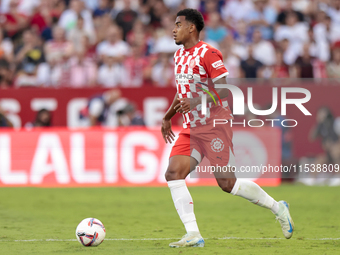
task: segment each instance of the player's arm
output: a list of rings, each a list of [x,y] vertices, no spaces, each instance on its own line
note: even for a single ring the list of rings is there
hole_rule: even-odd
[[[201,104],[202,100],[201,97],[197,97],[193,98],[178,98],[179,103],[175,106],[176,112],[179,112],[184,114],[195,108],[197,105]],[[215,91],[217,92],[217,96],[216,93],[212,94],[213,97],[207,97],[207,103],[217,101],[219,101],[219,98],[222,99],[227,97],[229,93],[228,89],[224,88],[216,88]],[[223,77],[214,82],[214,84],[226,84],[226,82],[225,77]]]
[[[175,136],[172,130],[171,125],[171,119],[177,112],[175,107],[180,103],[178,99],[178,95],[177,92],[172,103],[170,107],[163,118],[161,131],[162,133],[163,138],[166,143],[174,141]]]
[[[229,90],[225,88],[216,88],[215,90],[220,98],[221,99],[226,98],[229,94]],[[221,78],[214,82],[214,84],[226,84],[226,78],[225,76]],[[208,104],[210,102],[213,102],[213,98],[212,97],[208,97],[207,100]],[[217,96],[218,95],[213,95],[213,96],[216,102],[217,101],[219,100]]]

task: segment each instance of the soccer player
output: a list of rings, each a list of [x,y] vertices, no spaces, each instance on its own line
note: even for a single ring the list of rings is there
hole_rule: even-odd
[[[204,22],[201,13],[193,9],[185,9],[178,12],[173,31],[174,40],[177,45],[184,45],[174,54],[177,92],[171,106],[166,113],[163,119],[161,132],[166,143],[173,143],[175,136],[171,127],[171,118],[178,112],[183,114],[184,124],[178,138],[172,149],[167,170],[165,175],[175,206],[187,232],[183,238],[177,242],[170,243],[169,247],[203,247],[205,243],[199,231],[193,208],[193,201],[185,182],[186,177],[201,161],[204,156],[210,160],[211,165],[221,165],[232,167],[235,163],[232,140],[232,133],[230,125],[222,125],[212,126],[212,117],[227,119],[233,118],[225,100],[228,93],[221,89],[214,90],[209,84],[209,79],[215,84],[225,84],[228,71],[224,66],[221,52],[199,39],[199,33],[204,27]],[[223,191],[242,197],[255,204],[270,210],[275,214],[281,225],[284,236],[288,239],[292,236],[294,227],[289,211],[288,204],[284,201],[277,202],[255,183],[244,179],[237,179],[232,171],[224,173],[214,173],[218,184]],[[201,96],[209,90],[214,92],[214,97],[207,97],[207,104],[206,115],[201,114]],[[219,100],[218,107],[211,102]]]

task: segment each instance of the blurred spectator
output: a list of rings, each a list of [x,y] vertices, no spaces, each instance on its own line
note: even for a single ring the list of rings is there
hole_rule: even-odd
[[[45,59],[43,50],[37,37],[31,30],[26,30],[23,35],[23,43],[16,48],[15,53],[15,61],[17,64],[17,70],[19,70],[15,82],[15,86],[19,87],[24,86],[40,86],[42,83],[40,75],[42,73],[40,69],[43,68],[44,63]]]
[[[118,111],[117,113],[119,116],[119,126],[145,126],[145,124],[142,116],[140,112],[138,111],[136,111],[136,107],[131,103],[128,103],[125,107]]]
[[[222,41],[228,34],[228,31],[226,27],[222,25],[221,24],[221,18],[219,13],[218,12],[214,12],[209,14],[208,19],[206,30],[206,37],[208,40],[212,40],[218,42],[218,43]]]
[[[114,0],[115,4],[115,8],[118,12],[124,9],[125,5],[125,0]],[[132,10],[137,11],[139,10],[140,6],[140,0],[130,0],[130,5]],[[151,5],[153,4],[155,0],[152,1],[148,0],[146,0],[149,2],[146,4]],[[144,4],[146,1],[144,0],[143,0]]]
[[[65,36],[65,32],[63,28],[59,26],[55,26],[53,29],[53,40],[49,41],[45,44],[45,53],[47,61],[51,64],[59,64],[64,62],[68,60],[68,59],[73,53],[74,49],[72,43],[66,40]]]
[[[259,61],[253,58],[253,47],[254,46],[250,45],[248,51],[248,56],[249,56],[247,60],[242,60],[240,66],[241,67],[240,72],[240,77],[243,78],[262,78],[263,76],[262,77],[263,64]]]
[[[148,57],[143,56],[143,51],[142,46],[141,46],[137,44],[133,44],[132,46],[131,44],[131,55],[125,59],[123,63],[124,69],[123,68],[122,81],[121,79],[122,86],[127,87],[141,87],[146,81],[150,79],[151,73],[149,62],[147,58]]]
[[[244,20],[241,20],[236,24],[235,29],[233,35],[235,41],[243,45],[243,46],[247,46],[245,45],[248,44],[252,42],[252,31]]]
[[[100,95],[95,96],[90,98],[87,107],[81,113],[83,117],[89,117],[89,126],[95,126],[99,125],[106,126],[115,127],[119,125],[119,120],[117,112],[123,109],[127,104],[127,100],[121,97],[121,92],[116,89],[107,91]]]
[[[101,16],[105,14],[109,14],[110,13],[113,6],[112,1],[113,0],[99,0],[99,4],[97,8],[95,9],[93,13],[93,17]]]
[[[122,68],[115,60],[115,55],[108,54],[106,58],[104,60],[104,64],[99,67],[98,74],[98,79],[97,77],[98,84],[108,88],[111,87],[117,87],[120,83],[121,85],[122,73]]]
[[[19,0],[10,0],[10,2],[6,1],[9,3],[9,7],[8,12],[7,10],[2,18],[2,21],[4,29],[6,32],[7,36],[12,38],[16,36],[21,30],[25,28],[27,21],[28,21],[25,15],[21,14],[18,10]]]
[[[97,77],[97,66],[94,60],[89,58],[86,58],[85,52],[84,51],[80,51],[75,54],[69,61],[70,74],[70,78],[69,82],[66,82],[72,87],[81,87],[94,86],[96,85]]]
[[[103,61],[106,55],[109,54],[115,57],[117,62],[121,63],[126,55],[128,55],[129,51],[129,47],[127,43],[126,42],[122,40],[122,34],[119,28],[115,24],[107,29],[107,40],[102,42],[97,45],[96,51],[99,57],[99,61]]]
[[[250,13],[254,8],[252,0],[231,0],[226,2],[225,6],[222,9],[222,17],[230,26],[234,26],[236,25],[238,21],[247,19]]]
[[[327,68],[327,73],[329,78],[335,78],[339,79],[340,77],[340,47],[338,48],[334,48],[332,51],[332,59],[330,63],[328,63]]]
[[[90,10],[93,11],[99,6],[98,0],[81,0],[85,3],[85,7]]]
[[[36,67],[33,63],[25,63],[20,71],[19,71],[15,80],[14,83],[16,87],[36,86],[40,86],[41,85],[41,81],[40,83],[37,70],[37,65]]]
[[[168,14],[169,13],[165,5],[162,0],[155,0],[151,6],[150,13],[150,25],[151,25],[155,28],[160,27],[161,25],[161,20],[163,16]]]
[[[290,43],[288,39],[284,39],[278,43],[280,49],[283,53],[283,60],[285,64],[289,65],[289,66],[294,64],[296,60],[300,53],[300,49],[298,49],[294,48],[292,44]]]
[[[303,22],[304,20],[304,16],[300,11],[294,10],[293,5],[294,0],[286,0],[280,2],[284,3],[283,10],[278,14],[277,18],[277,22],[282,25],[287,25],[287,16],[292,13],[296,15],[298,22]]]
[[[77,19],[80,14],[83,17],[84,21],[84,30],[87,31],[93,31],[94,29],[92,17],[92,15],[90,11],[84,8],[84,2],[83,2],[79,0],[71,0],[70,5],[70,9],[66,9],[62,14],[60,17],[59,22],[59,26],[68,31],[76,27]]]
[[[162,27],[162,28],[157,29],[155,35],[156,39],[153,51],[156,53],[164,52],[169,53],[173,53],[181,47],[181,46],[175,44],[172,31],[174,27],[174,22],[171,15],[168,14],[163,16],[161,21]]]
[[[116,20],[117,25],[121,27],[123,31],[123,39],[125,40],[127,33],[132,30],[133,25],[136,20],[138,16],[138,13],[131,9],[131,4],[130,0],[124,0],[124,9],[118,13],[115,20]]]
[[[325,153],[317,156],[314,163],[317,164],[340,164],[340,147],[339,138],[335,131],[334,126],[334,117],[332,113],[328,107],[324,106],[324,107],[319,108],[316,115],[316,119],[317,123],[311,130],[309,136],[311,141],[315,141],[319,137],[321,140],[323,149]],[[340,179],[336,180],[332,179],[329,184],[340,185]]]
[[[200,32],[199,39],[205,42],[215,48],[218,49],[220,48],[219,42],[218,44],[216,41],[211,40],[206,37],[206,29],[204,29]],[[222,46],[223,44],[223,42],[220,43]]]
[[[311,22],[311,26],[314,27],[319,23],[320,23],[324,22],[327,16],[326,12],[321,9],[317,8],[316,9],[316,10],[310,14],[313,18],[314,17],[312,21]]]
[[[275,63],[273,67],[272,74],[272,78],[288,78],[290,77],[289,70],[289,66],[284,63],[283,56],[283,52],[279,49],[277,50],[276,51],[276,58]]]
[[[220,14],[220,7],[222,7],[224,3],[224,1],[216,0],[203,0],[205,1],[201,1],[201,5],[200,12],[201,12],[205,22],[209,21],[210,18],[209,17],[212,13],[216,13]],[[220,18],[221,20],[221,17]]]
[[[3,30],[4,29],[0,28],[0,58],[7,59],[5,60],[9,62],[13,61],[13,45],[12,41],[8,38],[4,38],[4,35]]]
[[[281,131],[281,145],[282,143],[281,152],[281,158],[285,163],[292,158],[293,154],[292,147],[293,143],[292,138],[292,128],[290,127],[285,126],[281,125],[281,122],[286,118],[281,115],[279,110],[275,110],[272,114],[268,115],[268,119],[274,119],[278,121],[273,121],[272,123],[268,123],[269,126],[273,126],[280,129]],[[272,105],[273,104],[270,104],[265,107],[265,109],[270,109]]]
[[[1,108],[0,106],[0,128],[3,127],[11,127],[12,129],[13,125],[12,122],[7,118],[5,113]]]
[[[305,44],[303,47],[303,50],[302,55],[297,58],[294,68],[295,68],[296,76],[299,78],[314,78],[314,73],[312,61],[314,59],[310,56],[309,49],[310,45],[309,44]]]
[[[0,58],[0,89],[3,88],[8,88],[12,86],[12,79],[13,73],[10,68],[10,64],[6,59],[2,58],[1,60]]]
[[[158,57],[158,60],[156,64],[152,67],[151,76],[154,85],[158,87],[164,87],[170,85],[174,85],[175,77],[174,72],[173,55],[168,53],[160,53]]]
[[[335,42],[340,40],[340,25],[333,22],[329,16],[326,16],[321,22],[315,25],[313,29],[314,33],[314,38],[316,42],[323,41],[321,42],[331,43],[335,43]]]
[[[19,66],[19,68],[26,63],[31,63],[29,64],[37,65],[45,61],[44,54],[42,47],[41,48],[39,40],[37,37],[31,30],[26,30],[23,34],[23,41],[15,50],[15,61]]]
[[[17,1],[16,2],[18,14],[19,13],[26,16],[30,16],[32,15],[34,10],[39,4],[41,0],[19,0]],[[2,0],[1,3],[0,8],[2,13],[6,13],[10,11],[11,6],[11,2],[14,0]]]
[[[49,64],[48,68],[44,71],[45,77],[41,79],[43,79],[47,85],[60,87],[61,86],[69,86],[74,87],[91,86],[95,85],[97,78],[97,69],[95,51],[94,46],[90,45],[88,37],[84,34],[80,39],[80,43],[74,47],[67,41],[63,43],[61,41],[55,45],[55,50],[61,50],[65,47],[66,52],[59,52],[61,55],[58,54],[58,51],[53,54],[51,58],[49,58]],[[53,50],[53,45],[51,47]]]
[[[330,0],[330,6],[327,11],[328,16],[330,17],[333,22],[339,26],[340,24],[340,0]]]
[[[309,51],[311,56],[316,58],[323,62],[326,62],[330,60],[330,52],[329,43],[325,40],[316,40],[314,34],[314,32],[312,28],[310,28],[308,32],[310,45]]]
[[[78,50],[78,51],[83,52],[85,53],[85,57],[90,59],[96,62],[97,60],[96,49],[96,45],[91,44],[89,39],[88,36],[85,35],[81,37],[80,44],[77,46]]]
[[[151,32],[148,31],[148,29],[143,23],[140,19],[137,19],[134,24],[133,28],[132,29],[128,34],[126,39],[129,44],[137,43],[143,47],[143,53],[144,55],[148,55],[151,53],[152,47],[154,43],[154,39],[152,37]]]
[[[256,28],[260,29],[263,38],[269,40],[267,39],[272,39],[273,35],[272,27],[274,24],[276,20],[277,14],[275,9],[269,5],[269,4],[268,0],[253,0],[255,8],[250,12],[248,17],[247,18],[249,21],[249,25]]]
[[[46,0],[51,7],[51,15],[53,18],[54,19],[59,18],[65,9],[66,7],[66,2],[62,0]],[[43,1],[45,0],[41,0]]]
[[[35,121],[26,124],[25,127],[29,128],[32,127],[51,127],[51,121],[52,117],[51,112],[46,109],[43,108],[37,112]]]
[[[182,0],[163,0],[163,1],[167,8],[174,10],[178,10],[177,9],[180,5],[182,2]]]
[[[298,52],[298,54],[302,52],[303,44],[307,42],[308,42],[309,38],[308,37],[308,28],[304,23],[300,22],[298,22],[297,15],[294,13],[288,13],[286,17],[286,25],[282,25],[278,27],[276,31],[274,36],[276,41],[281,41],[287,38],[289,42],[294,49],[297,54]]]
[[[151,19],[150,10],[150,6],[145,4],[145,5],[140,6],[138,14],[139,14],[138,19],[142,20],[141,21],[144,25],[148,25],[150,23]]]
[[[233,78],[239,78],[240,76],[239,71],[240,73],[240,62],[241,62],[239,57],[232,53],[230,44],[225,44],[224,47],[221,48],[221,52],[224,60],[224,63],[229,73],[228,78],[228,79]]]
[[[223,42],[222,41],[222,45],[229,46],[230,48],[230,53],[238,57],[239,59],[244,60],[248,59],[248,47],[249,43],[246,43],[238,42],[231,36],[227,36]],[[241,23],[243,22],[238,22]]]
[[[260,30],[255,30],[253,34],[253,58],[259,61],[263,64],[267,66],[272,66],[275,62],[275,50],[273,45],[268,41],[262,39],[261,32]]]
[[[47,28],[51,26],[53,22],[53,17],[51,1],[47,0],[41,0],[41,1],[35,12],[32,17],[30,23],[30,27],[36,32],[40,34]]]
[[[94,18],[95,36],[96,38],[98,43],[102,42],[107,39],[108,29],[109,28],[112,26],[113,26],[113,22],[111,18],[110,14],[105,14],[101,16],[97,16]]]
[[[95,35],[94,31],[90,30],[86,30],[84,26],[84,21],[81,15],[79,15],[77,20],[77,24],[74,28],[69,30],[67,34],[67,37],[68,41],[72,42],[73,44],[74,49],[77,51],[81,51],[85,50],[81,47],[80,49],[79,46],[82,45],[82,40],[84,36],[88,37],[89,39],[90,44],[94,45],[96,41]]]

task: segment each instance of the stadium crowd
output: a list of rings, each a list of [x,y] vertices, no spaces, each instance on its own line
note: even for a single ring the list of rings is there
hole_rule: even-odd
[[[110,88],[119,86],[124,87],[137,87],[148,85],[164,87],[174,85],[173,54],[179,47],[173,42],[172,33],[176,12],[186,7],[199,9],[203,14],[206,25],[201,39],[222,51],[225,63],[230,73],[229,78],[340,78],[340,0],[178,0],[19,0],[2,0],[0,7],[0,88],[29,86],[58,87],[64,86],[81,87],[101,86]]]

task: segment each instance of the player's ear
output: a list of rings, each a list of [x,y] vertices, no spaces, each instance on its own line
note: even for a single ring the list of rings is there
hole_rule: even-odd
[[[189,32],[192,33],[195,31],[195,25],[191,23],[189,26]]]

